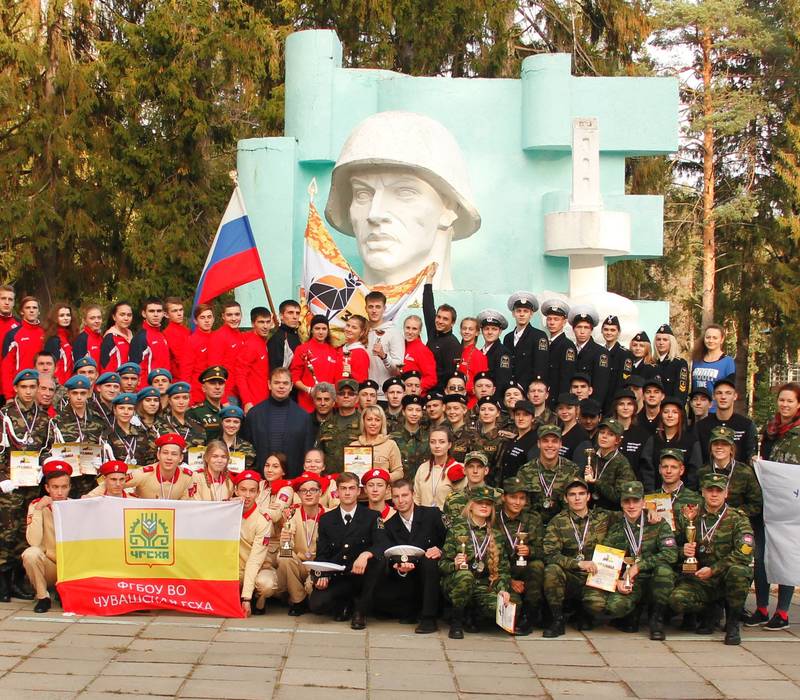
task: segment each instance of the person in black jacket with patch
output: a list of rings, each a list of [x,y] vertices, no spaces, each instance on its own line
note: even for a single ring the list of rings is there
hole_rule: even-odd
[[[500,333],[508,327],[508,323],[502,313],[493,309],[484,309],[477,316],[484,342],[484,346],[481,350],[487,358],[488,369],[496,387],[506,386],[513,381],[513,355],[500,340]]]
[[[574,306],[569,312],[569,321],[573,328],[576,340],[576,373],[583,373],[589,376],[592,389],[592,399],[598,402],[601,406],[605,404],[610,385],[611,371],[609,353],[592,338],[593,331],[599,321],[599,315],[595,308],[588,304]]]
[[[518,291],[510,296],[507,303],[508,308],[512,313],[516,321],[516,327],[504,337],[503,344],[513,358],[513,377],[516,382],[526,388],[535,377],[542,377],[547,374],[549,363],[549,342],[545,333],[531,324],[531,319],[534,312],[538,310],[539,304],[534,294],[524,291]]]
[[[549,405],[551,409],[555,408],[558,396],[569,391],[572,377],[576,370],[577,351],[575,345],[566,335],[564,331],[570,309],[567,303],[559,299],[548,299],[542,305],[541,310],[549,335],[549,367],[546,375],[549,391]]]

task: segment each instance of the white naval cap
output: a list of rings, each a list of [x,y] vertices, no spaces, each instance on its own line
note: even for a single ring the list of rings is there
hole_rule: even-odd
[[[581,305],[576,305],[569,311],[568,316],[569,323],[574,326],[576,324],[582,322],[589,322],[595,328],[599,322],[599,315],[597,310],[590,304],[579,304]]]
[[[507,304],[509,311],[513,311],[517,307],[529,308],[534,312],[538,310],[539,306],[538,300],[533,293],[525,291],[517,291],[508,298]]]
[[[569,304],[564,300],[556,298],[551,298],[543,302],[541,306],[541,316],[556,315],[562,316],[566,318],[569,314],[570,308]]]
[[[488,325],[493,325],[498,326],[501,330],[505,330],[508,326],[508,322],[501,312],[493,309],[485,309],[477,314],[477,319],[481,327]]]

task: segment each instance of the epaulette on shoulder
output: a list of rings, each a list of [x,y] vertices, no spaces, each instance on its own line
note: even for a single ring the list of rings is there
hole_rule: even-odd
[[[191,469],[184,467],[182,467],[181,470],[184,474],[189,476],[191,477],[194,473]]]
[[[155,471],[155,465],[148,465],[144,467],[143,466],[142,471],[145,472],[151,473]]]

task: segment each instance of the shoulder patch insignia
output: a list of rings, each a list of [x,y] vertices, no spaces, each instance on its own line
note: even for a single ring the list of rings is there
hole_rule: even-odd
[[[377,521],[377,529],[383,529],[385,528],[384,524],[384,520],[382,518],[378,518]]]
[[[669,547],[675,547],[676,545],[676,541],[674,537],[668,537],[663,540],[663,542],[664,546]]]
[[[599,367],[606,368],[608,368],[609,364],[609,359],[607,354],[603,353],[599,355]]]
[[[547,351],[549,350],[549,346],[548,342],[546,338],[540,338],[538,345],[539,352],[540,351]]]
[[[265,536],[262,540],[262,545],[265,547],[269,546],[270,541],[270,537],[269,536]]]
[[[627,372],[628,373],[632,372],[633,366],[632,360],[627,358],[624,362],[623,367],[623,372]]]
[[[282,492],[278,494],[278,499],[284,502],[288,502],[289,501],[289,497],[287,493],[283,492]]]
[[[499,365],[501,369],[510,369],[510,357],[507,355],[503,355],[500,360],[500,361]]]
[[[576,354],[574,349],[570,348],[568,348],[566,352],[566,361],[570,362],[574,362],[576,358]]]

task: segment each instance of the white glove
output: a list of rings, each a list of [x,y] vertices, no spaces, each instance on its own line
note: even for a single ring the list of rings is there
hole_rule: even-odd
[[[12,480],[8,479],[6,480],[0,481],[0,490],[3,494],[7,494],[12,492],[18,487]]]

